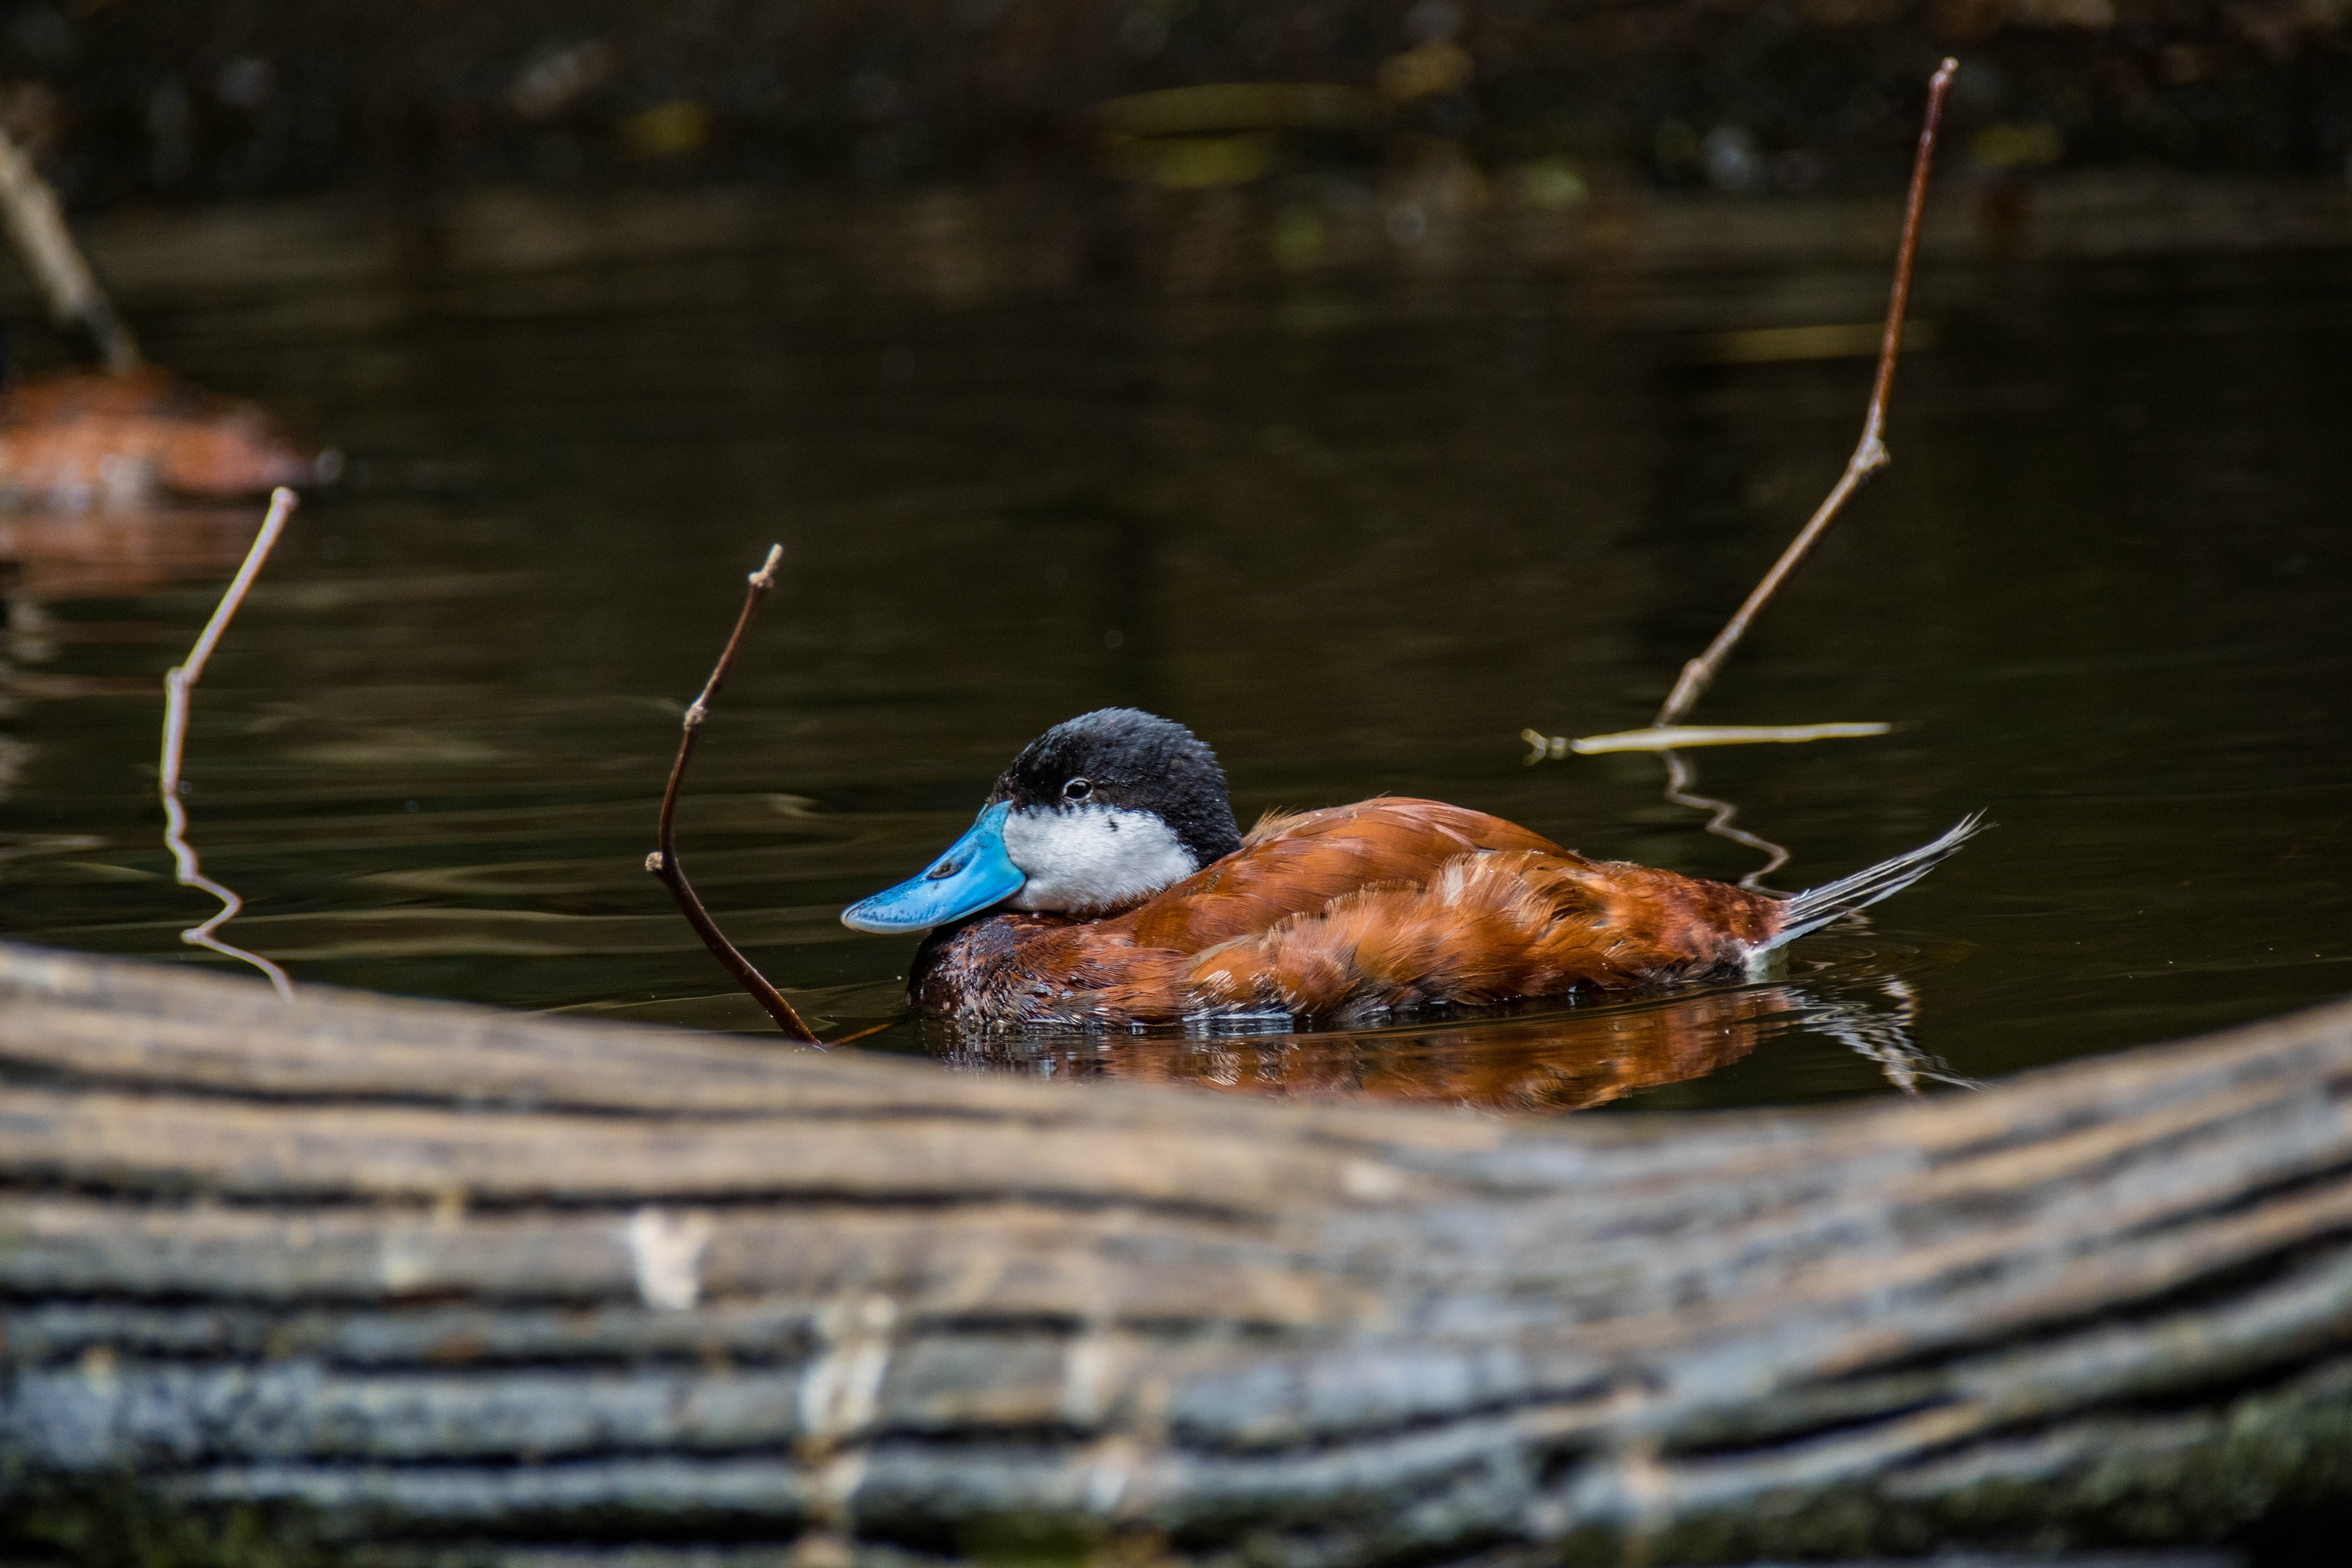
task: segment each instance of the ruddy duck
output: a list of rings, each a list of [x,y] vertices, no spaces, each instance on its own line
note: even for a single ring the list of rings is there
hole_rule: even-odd
[[[1629,863],[1592,860],[1489,815],[1431,801],[1393,797],[1264,819],[1243,835],[1213,752],[1181,725],[1133,709],[1104,709],[1056,725],[1024,750],[998,780],[973,826],[922,875],[849,907],[843,921],[873,933],[929,931],[910,973],[909,994],[921,1009],[970,1021],[1122,1026],[1216,1016],[1277,1016],[1351,1023],[1402,1007],[1502,1001],[1758,972],[1776,949],[1916,881],[1979,828],[1975,816],[1909,853],[1786,900]]]
[[[46,375],[0,390],[0,493],[19,498],[73,503],[152,501],[160,493],[225,498],[261,493],[278,485],[305,487],[336,479],[343,463],[340,454],[309,449],[259,405],[205,391],[150,364],[121,373],[74,372]]]

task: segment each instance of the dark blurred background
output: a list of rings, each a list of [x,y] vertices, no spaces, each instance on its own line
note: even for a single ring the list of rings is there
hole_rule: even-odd
[[[1705,786],[1797,856],[1786,887],[1855,869],[1985,809],[2002,826],[1853,942],[1814,944],[1800,998],[1761,1000],[1722,1071],[1626,1103],[1775,1103],[1888,1090],[1853,1022],[1893,1023],[1974,1078],[2276,1014],[2352,988],[2352,733],[2342,724],[2352,443],[2352,0],[1863,0],[738,3],[220,4],[106,0],[0,11],[0,115],[62,188],[78,233],[152,360],[196,384],[257,401],[346,463],[290,528],[195,702],[185,779],[205,867],[248,900],[231,933],[310,983],[764,1030],[641,867],[677,731],[752,563],[781,541],[788,574],[699,758],[681,834],[727,928],[814,1016],[880,1048],[957,1054],[902,1015],[907,943],[845,931],[840,907],[918,869],[962,827],[1008,754],[1051,722],[1109,702],[1166,710],[1219,747],[1244,815],[1394,791],[1491,809],[1591,853],[1737,879],[1758,857],[1661,795],[1657,759],[1617,754],[1528,765],[1522,729],[1577,736],[1639,726],[1838,474],[1862,418],[1927,76],[1960,58],[1887,437],[1896,457],[1760,621],[1697,716],[1717,722],[1893,721],[1884,739],[1705,754]],[[161,678],[202,626],[259,509],[108,510],[0,509],[0,935],[71,948],[204,963],[178,936],[207,907],[173,882],[152,781]],[[1220,1073],[1267,1092],[1373,1091],[1559,1109],[1597,1094],[1567,1028],[1528,1053],[1504,1034],[1271,1052],[1330,1079],[1234,1073],[1221,1055],[1050,1044],[1015,1070]],[[0,266],[0,315],[28,378],[79,360],[16,268]],[[1634,1026],[1589,1007],[1612,1061]]]
[[[294,0],[78,0],[9,5],[0,25],[0,121],[35,147],[74,208],[476,182],[587,187],[638,181],[780,181],[868,185],[1076,178],[1099,170],[1175,186],[1229,184],[1281,170],[1450,154],[1566,200],[1578,184],[1835,192],[1898,180],[1927,71],[1948,51],[1964,60],[1954,126],[1979,166],[2014,168],[2147,163],[2242,173],[2342,173],[2352,149],[2352,0],[483,0],[319,5]],[[1340,84],[1360,99],[1166,103],[1139,137],[1099,106],[1151,89],[1268,81]]]

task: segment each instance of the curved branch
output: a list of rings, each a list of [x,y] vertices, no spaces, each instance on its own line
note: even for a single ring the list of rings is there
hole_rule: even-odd
[[[731,634],[703,689],[684,716],[681,741],[665,790],[658,816],[657,848],[646,858],[646,867],[668,889],[689,923],[717,959],[766,1010],[784,1034],[802,1043],[823,1049],[823,1043],[787,1000],[720,931],[685,875],[676,849],[675,815],[699,729],[724,681],[753,617],[772,587],[782,553],[781,545],[772,545],[762,566],[749,576],[745,601]]]

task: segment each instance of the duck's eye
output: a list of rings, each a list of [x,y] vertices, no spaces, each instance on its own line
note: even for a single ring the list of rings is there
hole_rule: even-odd
[[[1090,797],[1094,787],[1091,781],[1083,777],[1070,779],[1064,786],[1062,792],[1065,798],[1071,801],[1084,801]]]

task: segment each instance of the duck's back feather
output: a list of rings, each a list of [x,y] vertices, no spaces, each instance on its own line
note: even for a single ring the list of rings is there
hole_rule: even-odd
[[[1318,912],[1334,901],[1374,884],[1424,885],[1448,862],[1473,852],[1532,849],[1567,857],[1557,845],[1502,819],[1442,803],[1405,798],[1378,798],[1359,804],[1291,815],[1269,815],[1244,836],[1242,848],[1166,889],[1135,910],[1102,924],[1119,931],[1137,945],[1197,952],[1236,938],[1258,934],[1286,917]]]

